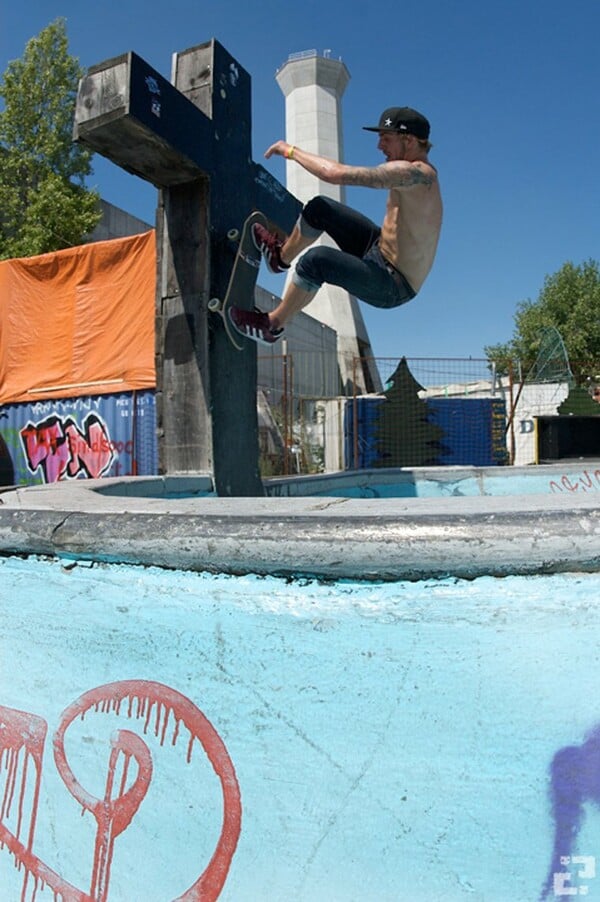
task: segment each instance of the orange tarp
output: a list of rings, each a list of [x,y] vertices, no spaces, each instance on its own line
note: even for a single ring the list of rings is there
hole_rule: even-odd
[[[156,267],[154,230],[140,235],[90,244],[34,257],[0,261],[0,404],[147,389],[155,386],[154,348],[154,306]]]

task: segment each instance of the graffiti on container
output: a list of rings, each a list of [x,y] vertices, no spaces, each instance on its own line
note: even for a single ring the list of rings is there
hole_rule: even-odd
[[[587,469],[575,476],[565,474],[556,480],[551,480],[549,484],[552,492],[556,494],[596,491],[600,491],[600,469],[597,469],[590,473]]]
[[[151,731],[161,747],[168,741],[174,747],[186,730],[185,761],[191,763],[194,744],[199,743],[219,780],[223,803],[220,834],[212,857],[200,875],[184,893],[177,896],[178,902],[209,902],[218,898],[225,883],[241,830],[241,800],[235,771],[223,741],[207,718],[189,699],[167,686],[152,681],[132,680],[107,684],[85,693],[63,711],[53,739],[54,761],[60,777],[84,814],[89,812],[95,821],[95,841],[89,889],[80,889],[62,877],[34,853],[34,844],[43,768],[43,757],[47,733],[47,721],[36,715],[0,706],[0,778],[4,777],[4,788],[0,795],[0,849],[13,856],[15,867],[23,874],[21,900],[34,899],[39,890],[47,888],[62,902],[104,902],[108,901],[115,842],[129,828],[145,797],[153,778],[152,752],[142,737],[127,729],[118,729],[112,734],[102,797],[95,797],[80,784],[69,764],[65,749],[65,735],[74,721],[83,721],[91,712],[121,716],[142,722],[145,736]]]
[[[116,443],[111,440],[107,424],[96,412],[86,415],[81,430],[70,416],[63,417],[55,414],[35,423],[29,421],[20,431],[21,442],[30,472],[34,474],[39,467],[45,483],[52,483],[63,479],[81,477],[98,478],[106,474],[119,452],[133,453],[133,442]]]
[[[550,768],[550,792],[554,825],[554,840],[549,868],[539,900],[568,895],[587,895],[589,887],[588,881],[596,876],[596,860],[594,856],[578,854],[576,845],[585,814],[584,804],[600,805],[600,724],[586,736],[582,745],[564,747],[554,755]]]

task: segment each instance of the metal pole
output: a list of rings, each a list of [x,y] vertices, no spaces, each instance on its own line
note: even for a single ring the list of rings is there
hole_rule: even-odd
[[[358,432],[358,405],[357,394],[356,371],[356,365],[357,359],[355,355],[353,358],[353,468],[357,470],[359,461]]]
[[[289,447],[288,424],[288,398],[287,394],[288,388],[288,366],[287,339],[282,339],[282,377],[283,383],[282,404],[283,426],[284,448],[284,456],[283,465],[284,475],[289,475]]]

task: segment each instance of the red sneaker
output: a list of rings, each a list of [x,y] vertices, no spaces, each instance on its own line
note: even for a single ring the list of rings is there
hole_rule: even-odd
[[[262,255],[266,263],[269,270],[273,273],[280,273],[289,269],[289,265],[284,263],[281,259],[281,254],[282,242],[272,233],[260,223],[255,223],[252,227],[252,237],[255,245]]]
[[[229,318],[235,330],[244,336],[262,344],[268,345],[272,345],[283,335],[284,329],[271,329],[268,316],[267,314],[255,308],[252,310],[244,310],[232,305],[229,309]]]

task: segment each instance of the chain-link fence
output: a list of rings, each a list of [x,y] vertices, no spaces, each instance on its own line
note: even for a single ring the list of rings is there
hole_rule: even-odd
[[[335,354],[305,351],[259,358],[258,404],[261,448],[261,468],[263,476],[313,473],[376,467],[528,465],[559,457],[600,456],[600,368],[577,368],[577,379],[570,373],[552,374],[552,378],[544,381],[535,373],[522,374],[519,367],[508,366],[502,374],[486,359],[391,358],[353,359],[351,370],[355,376],[350,385],[342,386]],[[379,373],[381,390],[365,393],[355,389],[367,369]]]

